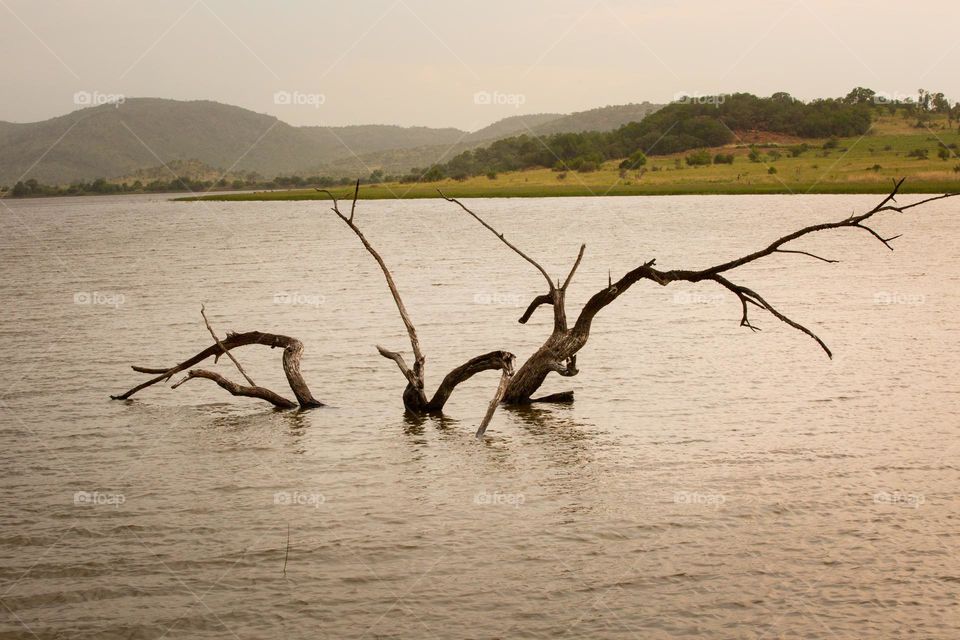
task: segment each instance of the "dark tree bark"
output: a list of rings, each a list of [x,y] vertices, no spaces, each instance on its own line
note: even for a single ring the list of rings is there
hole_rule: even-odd
[[[731,292],[740,301],[742,309],[741,326],[758,331],[748,318],[750,306],[767,311],[776,318],[813,339],[832,358],[831,350],[814,332],[781,313],[756,291],[731,281],[727,276],[737,268],[777,253],[803,255],[828,263],[838,262],[803,251],[783,248],[787,243],[816,232],[845,228],[860,229],[870,234],[887,248],[893,250],[891,242],[900,236],[884,238],[865,223],[875,215],[884,212],[902,212],[927,203],[959,195],[954,193],[928,198],[912,204],[900,206],[894,200],[905,180],[901,179],[886,198],[869,211],[835,222],[808,226],[778,239],[766,247],[748,255],[701,270],[662,270],[655,268],[655,258],[647,261],[594,294],[583,307],[573,326],[568,326],[565,307],[565,292],[584,254],[585,246],[581,247],[573,267],[563,284],[555,284],[543,267],[516,247],[461,202],[441,194],[448,201],[456,204],[494,234],[511,249],[536,268],[545,278],[548,292],[535,297],[518,321],[525,324],[540,306],[549,305],[553,307],[554,317],[553,331],[543,344],[517,371],[507,383],[502,402],[509,404],[526,404],[531,402],[572,401],[572,391],[539,398],[532,398],[550,373],[567,377],[577,375],[576,355],[587,343],[594,318],[638,281],[649,280],[664,287],[674,282],[713,282]]]
[[[303,351],[303,344],[295,338],[256,331],[241,333],[228,333],[224,340],[218,339],[206,322],[215,343],[192,357],[174,366],[156,368],[133,366],[133,370],[140,373],[153,374],[157,376],[121,394],[110,397],[119,400],[125,400],[142,390],[157,383],[168,381],[173,376],[190,368],[211,357],[218,358],[225,353],[231,358],[250,384],[246,386],[238,385],[215,373],[204,370],[190,370],[185,378],[172,386],[175,388],[192,378],[205,378],[213,381],[233,395],[258,398],[271,403],[276,407],[287,409],[299,407],[305,409],[320,407],[325,405],[314,398],[300,371],[300,362]],[[268,389],[256,385],[229,352],[239,347],[256,344],[283,349],[282,363],[287,380],[296,398],[295,403]]]
[[[483,435],[507,387],[507,383],[513,374],[514,355],[505,351],[494,351],[475,357],[448,373],[432,397],[428,399],[425,389],[425,359],[415,327],[403,302],[392,275],[382,258],[354,222],[354,217],[360,185],[359,179],[356,184],[349,216],[342,214],[337,200],[329,190],[317,189],[330,197],[333,203],[332,211],[354,232],[366,250],[379,265],[408,334],[414,358],[413,367],[408,366],[402,355],[378,345],[377,350],[382,356],[395,362],[407,381],[402,397],[405,409],[416,414],[441,412],[445,404],[456,387],[478,373],[489,370],[498,370],[502,372],[500,384],[477,431],[478,437]]]

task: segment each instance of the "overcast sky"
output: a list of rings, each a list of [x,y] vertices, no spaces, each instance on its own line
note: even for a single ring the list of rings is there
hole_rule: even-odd
[[[842,95],[858,84],[894,95],[914,95],[919,87],[941,91],[960,101],[960,2],[953,0],[890,1],[660,0],[335,0],[0,0],[0,59],[4,60],[0,120],[23,122],[42,120],[77,109],[76,92],[86,92],[92,102],[105,94],[215,100],[274,115],[292,124],[351,124],[380,123],[458,127],[472,131],[504,116],[520,113],[569,112],[610,104],[669,101],[678,93],[751,92],[764,95],[783,90],[802,98]]]

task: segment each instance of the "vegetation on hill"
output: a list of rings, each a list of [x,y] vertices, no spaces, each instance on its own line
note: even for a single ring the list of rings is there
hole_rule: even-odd
[[[273,117],[233,106],[207,101],[181,101],[147,98],[127,98],[121,103],[103,104],[37,123],[0,123],[0,185],[31,179],[50,185],[89,183],[100,177],[119,184],[138,171],[193,159],[212,167],[228,167],[231,173],[256,173],[260,176],[295,175],[306,177],[325,175],[341,177],[370,172],[371,167],[398,174],[420,164],[440,162],[452,150],[455,154],[498,138],[525,132],[562,120],[570,127],[582,127],[586,123],[576,114],[538,114],[510,116],[472,133],[453,128],[403,127],[390,125],[318,126],[293,127]],[[607,122],[635,115],[633,105],[605,108]],[[156,179],[170,181],[169,171]]]
[[[766,136],[766,142],[738,142],[706,150],[693,150],[646,158],[629,169],[631,158],[606,161],[595,171],[585,173],[539,168],[459,179],[445,178],[432,182],[382,182],[361,190],[361,198],[437,198],[439,189],[451,197],[522,197],[635,195],[715,194],[887,193],[894,178],[906,177],[905,193],[939,193],[960,191],[960,134],[956,126],[957,119],[933,111],[918,128],[918,110],[910,118],[902,104],[892,115],[886,107],[877,111],[868,134],[848,137],[808,139],[802,142],[790,136]],[[301,200],[326,197],[312,189],[234,194],[216,194],[208,198],[220,200]],[[332,189],[338,196],[351,197],[352,187]]]
[[[645,156],[670,154],[689,150],[716,147],[735,142],[738,131],[760,131],[809,138],[860,135],[869,129],[875,107],[870,100],[855,94],[843,99],[827,99],[804,102],[782,92],[764,99],[745,93],[703,98],[686,98],[673,103],[637,122],[631,122],[608,132],[588,131],[577,133],[558,133],[542,137],[522,135],[497,141],[487,147],[463,152],[444,164],[438,164],[421,171],[413,170],[404,178],[408,181],[432,181],[446,177],[458,179],[537,167],[593,172],[606,161],[641,153]]]

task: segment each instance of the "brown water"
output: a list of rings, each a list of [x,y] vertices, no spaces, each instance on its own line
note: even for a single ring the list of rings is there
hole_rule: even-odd
[[[575,390],[575,405],[499,411],[482,443],[472,436],[498,378],[494,371],[474,378],[455,393],[443,419],[405,420],[401,407],[402,376],[373,346],[408,350],[404,331],[374,262],[322,203],[171,203],[155,196],[0,203],[0,340],[4,361],[0,399],[3,505],[0,517],[0,638],[441,638],[602,637],[606,638],[955,637],[960,633],[958,454],[959,205],[946,202],[881,220],[881,230],[905,234],[892,254],[865,233],[847,230],[804,241],[799,247],[844,260],[832,266],[797,255],[775,257],[736,276],[824,337],[837,355],[831,362],[810,339],[757,312],[761,334],[739,328],[739,303],[714,287],[638,285],[600,316],[573,379],[550,378],[543,391]],[[477,200],[474,207],[559,277],[566,273],[582,240],[589,249],[569,294],[571,313],[608,279],[654,256],[662,268],[706,266],[751,250],[802,224],[839,218],[875,204],[875,196]],[[542,285],[539,275],[453,206],[439,201],[360,202],[357,219],[391,266],[422,338],[430,385],[467,358],[499,347],[527,356],[549,332],[547,313],[523,327],[515,319]],[[255,400],[232,398],[207,381],[148,389],[127,404],[106,398],[143,380],[128,365],[166,366],[208,345],[198,306],[204,301],[216,329],[286,332],[305,341],[304,375],[328,408],[305,413],[277,413]],[[286,393],[277,352],[250,347],[236,353],[256,382]],[[215,368],[239,381],[227,360]]]

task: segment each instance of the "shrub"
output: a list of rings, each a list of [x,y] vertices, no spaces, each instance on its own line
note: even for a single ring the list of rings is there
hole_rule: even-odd
[[[626,170],[635,170],[647,163],[647,158],[641,150],[636,151],[620,163],[619,168]]]
[[[771,166],[768,169],[768,174],[773,175],[778,173],[778,172],[776,168],[777,167]]]
[[[825,150],[834,149],[839,147],[839,140],[835,137],[831,137],[823,144],[822,148]]]
[[[781,158],[781,153],[777,150],[771,150],[767,152],[767,154],[770,159],[775,162]]]
[[[733,164],[735,158],[734,154],[716,154],[713,159],[714,164]]]
[[[881,165],[877,164],[876,164],[871,168],[874,172],[878,172],[882,169]]]
[[[951,153],[949,148],[941,146],[938,150],[938,157],[942,160],[946,161],[951,157]]]
[[[798,157],[809,150],[810,146],[806,143],[802,143],[802,144],[790,147],[788,149],[789,154],[793,157]]]
[[[762,157],[759,151],[756,147],[751,147],[750,153],[749,153],[748,157],[751,162],[757,163],[761,162]]]
[[[486,177],[490,180],[496,180],[498,176],[497,172],[493,171],[490,171],[486,173]]]
[[[923,160],[928,159],[929,154],[929,150],[924,148],[918,148],[910,151],[907,155],[907,157],[912,158],[921,159]]]
[[[688,166],[708,166],[712,163],[712,158],[707,150],[700,150],[685,156],[685,161]]]
[[[579,166],[575,169],[581,173],[588,173],[596,171],[598,167],[597,163],[591,160],[587,160],[579,163],[578,162]]]

